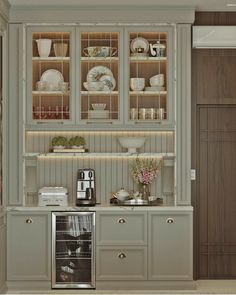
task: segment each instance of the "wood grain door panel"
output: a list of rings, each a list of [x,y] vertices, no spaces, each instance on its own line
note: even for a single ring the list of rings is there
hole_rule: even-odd
[[[206,106],[199,106],[197,110],[197,126],[199,126],[197,137],[197,158],[199,179],[197,182],[197,189],[198,209],[197,213],[198,225],[198,249],[199,253],[198,270],[198,278],[236,278],[236,233],[235,229],[236,219],[236,141],[236,106],[226,106],[222,105],[214,106],[208,105]]]
[[[236,51],[228,49],[227,50],[207,49],[203,49],[199,50],[193,50],[193,62],[194,72],[195,94],[197,98],[197,104],[226,104],[224,103],[232,104],[236,104],[236,86],[235,79],[236,57]]]

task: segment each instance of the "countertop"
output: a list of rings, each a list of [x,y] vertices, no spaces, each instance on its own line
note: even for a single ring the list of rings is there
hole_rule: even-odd
[[[65,207],[61,206],[52,206],[44,207],[34,206],[36,207],[22,206],[6,207],[7,212],[8,211],[50,211],[48,212],[55,211],[110,211],[122,211],[120,210],[127,211],[193,211],[193,207],[191,206],[137,206],[124,206],[105,204],[98,204],[95,206],[69,206]]]

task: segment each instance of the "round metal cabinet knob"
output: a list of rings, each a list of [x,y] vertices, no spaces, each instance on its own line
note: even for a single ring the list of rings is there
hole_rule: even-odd
[[[166,223],[170,223],[168,224],[174,223],[174,219],[172,218],[167,218],[166,221]]]
[[[118,256],[119,259],[123,259],[127,257],[126,256],[124,253],[119,253]]]
[[[119,218],[118,221],[118,223],[122,224],[126,222],[126,220],[122,218]]]
[[[25,222],[28,224],[34,223],[33,222],[32,218],[28,218],[28,220],[27,218]]]

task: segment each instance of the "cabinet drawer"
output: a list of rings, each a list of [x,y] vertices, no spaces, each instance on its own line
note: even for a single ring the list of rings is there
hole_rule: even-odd
[[[121,247],[111,247],[107,246],[105,247],[97,247],[96,255],[97,259],[96,268],[96,279],[99,280],[147,280],[147,251],[146,247],[133,247],[129,246]]]
[[[97,227],[97,245],[147,245],[147,216],[146,212],[130,212],[132,213],[114,212],[111,213],[107,212],[101,212],[97,214],[97,219],[96,223]]]

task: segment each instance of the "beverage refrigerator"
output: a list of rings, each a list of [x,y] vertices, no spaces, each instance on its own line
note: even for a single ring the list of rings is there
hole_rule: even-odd
[[[94,254],[95,230],[95,212],[52,212],[52,288],[95,288],[95,258]]]

